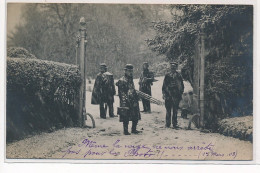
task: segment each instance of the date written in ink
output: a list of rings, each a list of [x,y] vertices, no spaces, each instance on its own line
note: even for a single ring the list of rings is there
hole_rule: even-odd
[[[230,152],[226,154],[225,153],[221,153],[213,151],[208,151],[210,152],[201,152],[198,157],[230,157],[234,159],[235,159],[237,155],[237,151]]]

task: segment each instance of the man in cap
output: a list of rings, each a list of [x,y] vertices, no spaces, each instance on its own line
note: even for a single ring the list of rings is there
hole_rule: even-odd
[[[143,71],[140,77],[139,82],[139,90],[142,92],[151,96],[151,85],[153,85],[154,76],[152,72],[149,71],[149,64],[146,62],[144,62],[143,65]],[[143,109],[144,109],[143,112],[151,113],[149,112],[151,112],[150,101],[146,99],[143,99],[142,97]]]
[[[97,75],[93,89],[92,95],[91,104],[99,104],[100,112],[100,118],[106,119],[106,111],[104,107],[104,104],[107,104],[109,108],[109,115],[110,117],[114,117],[113,109],[113,105],[115,92],[114,81],[113,76],[111,73],[107,72],[107,67],[105,63],[101,63],[103,64],[100,64],[100,73],[97,74]]]
[[[180,100],[181,100],[184,89],[184,86],[182,78],[180,74],[176,71],[178,66],[179,65],[175,62],[171,62],[170,65],[170,72],[166,74],[164,79],[162,88],[163,98],[165,100],[166,114],[166,127],[170,127],[171,123],[171,119],[174,128],[177,128],[177,113],[179,105]]]
[[[138,102],[139,98],[135,90],[135,88],[133,80],[133,65],[128,63],[125,67],[125,75],[121,78],[120,78],[116,84],[118,87],[118,91],[120,102],[120,106],[118,109],[118,113],[120,116],[120,122],[123,122],[123,127],[125,136],[126,135],[131,135],[128,131],[128,127],[129,121],[132,121],[132,133],[137,134],[141,132],[136,130],[137,124],[138,122],[141,118],[139,107],[139,103]]]
[[[114,96],[116,93],[114,82],[113,74],[109,72],[106,71],[104,74],[105,81],[104,86],[104,92],[103,92],[106,104],[105,107],[105,113],[107,110],[107,105],[109,109],[109,117],[115,117],[114,112],[113,104],[114,102]]]

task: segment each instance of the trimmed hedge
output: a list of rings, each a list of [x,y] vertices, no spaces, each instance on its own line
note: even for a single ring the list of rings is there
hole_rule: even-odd
[[[219,126],[218,132],[227,136],[231,136],[235,138],[238,138],[242,140],[247,140],[253,142],[253,116],[251,115],[249,116],[239,117],[222,119],[222,120],[218,122],[218,126]]]
[[[78,95],[81,81],[80,77],[80,73],[77,66],[48,61],[45,61],[36,59],[14,58],[7,58],[7,127],[7,141],[11,141],[16,139],[20,139],[27,135],[44,131],[48,131],[63,127],[76,126],[77,124],[77,111],[75,105]]]
[[[36,57],[27,50],[21,47],[10,47],[8,48],[7,49],[7,57],[14,58],[23,58],[36,59]]]

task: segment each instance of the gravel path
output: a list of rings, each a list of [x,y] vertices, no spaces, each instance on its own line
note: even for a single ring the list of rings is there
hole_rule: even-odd
[[[99,119],[99,107],[90,104],[91,93],[87,91],[87,111],[93,115],[96,123],[96,128],[92,129],[84,128],[69,128],[61,129],[51,133],[44,133],[37,135],[18,141],[6,144],[6,154],[7,158],[20,158],[29,159],[33,158],[58,159],[145,159],[198,160],[253,160],[253,147],[252,143],[248,141],[244,141],[231,137],[227,137],[217,133],[203,133],[198,130],[186,130],[188,123],[188,119],[182,119],[179,112],[178,119],[180,129],[165,128],[165,108],[161,106],[152,105],[152,114],[142,114],[142,119],[138,124],[138,129],[143,133],[136,135],[132,134],[128,136],[123,135],[123,125],[119,121],[118,117],[103,119]],[[118,97],[115,97],[115,109],[118,105]],[[153,87],[160,87],[160,83],[156,83]],[[154,95],[159,99],[161,98],[159,94]],[[142,105],[140,101],[140,108],[142,111]],[[128,127],[131,128],[131,122]]]

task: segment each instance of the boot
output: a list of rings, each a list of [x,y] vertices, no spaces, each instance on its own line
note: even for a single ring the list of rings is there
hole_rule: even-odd
[[[127,123],[123,123],[124,135],[130,135],[130,133],[128,131],[128,121]]]
[[[174,111],[173,113],[172,120],[173,127],[174,129],[178,129],[181,127],[178,126],[177,117],[177,111]]]
[[[116,117],[118,116],[114,115],[114,112],[113,103],[108,103],[109,113],[109,117],[111,118]]]
[[[102,119],[106,119],[106,111],[104,107],[104,103],[100,103],[99,107],[100,109],[100,118]]]

